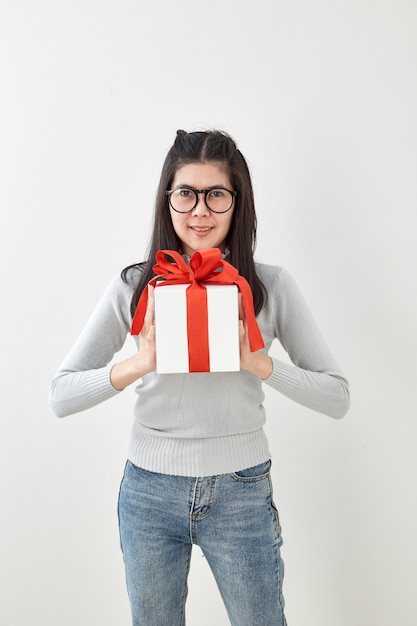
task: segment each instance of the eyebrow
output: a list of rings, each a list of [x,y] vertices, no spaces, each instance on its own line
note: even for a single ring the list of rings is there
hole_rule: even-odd
[[[208,187],[203,190],[207,191],[215,189],[220,189],[229,190],[226,186],[222,184],[217,184],[219,185],[213,185]],[[198,190],[197,188],[192,186],[192,185],[183,184],[179,184],[173,189],[183,189]]]

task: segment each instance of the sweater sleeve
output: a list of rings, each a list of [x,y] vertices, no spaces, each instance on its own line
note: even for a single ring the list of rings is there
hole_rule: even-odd
[[[51,408],[58,417],[63,417],[90,408],[119,393],[112,385],[110,381],[111,361],[115,353],[121,349],[126,339],[130,326],[130,301],[133,290],[117,275],[109,285],[80,335],[60,366],[51,383],[50,387],[49,400]]]
[[[295,281],[285,269],[280,268],[276,274],[272,285],[270,298],[273,302],[270,315],[274,334],[288,354],[292,364],[273,357],[274,368],[272,374],[265,382],[272,387],[291,399],[309,408],[334,418],[342,418],[348,410],[350,403],[348,382],[322,336],[303,296]]]

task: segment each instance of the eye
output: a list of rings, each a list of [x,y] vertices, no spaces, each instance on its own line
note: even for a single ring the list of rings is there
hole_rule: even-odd
[[[180,196],[184,198],[189,198],[193,196],[194,194],[192,190],[188,189],[181,189],[176,193],[179,193]]]
[[[210,199],[219,199],[224,197],[225,195],[225,194],[224,190],[220,189],[214,189],[210,191],[208,195]]]

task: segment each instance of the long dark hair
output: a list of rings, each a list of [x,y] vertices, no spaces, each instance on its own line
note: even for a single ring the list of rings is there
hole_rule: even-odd
[[[154,275],[152,268],[155,262],[155,253],[162,249],[181,251],[181,242],[175,232],[172,224],[166,190],[170,189],[177,170],[184,165],[192,163],[216,163],[223,167],[229,176],[233,189],[237,191],[231,225],[227,236],[228,260],[249,283],[253,293],[255,312],[259,313],[266,301],[266,291],[256,273],[253,255],[256,244],[256,233],[257,223],[251,179],[247,163],[231,137],[224,132],[218,131],[193,132],[189,133],[179,129],[174,144],[167,154],[162,170],[156,200],[153,231],[148,249],[148,257],[144,262],[126,267],[121,274],[124,281],[129,283],[130,270],[138,268],[142,271],[131,302],[131,312],[133,317],[140,296],[149,281]]]

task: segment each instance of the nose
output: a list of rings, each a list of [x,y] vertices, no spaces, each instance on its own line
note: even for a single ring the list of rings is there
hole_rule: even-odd
[[[198,199],[197,203],[192,212],[193,215],[201,216],[206,215],[210,215],[210,212],[205,202],[205,196],[204,192],[199,191],[201,192],[198,192]]]

